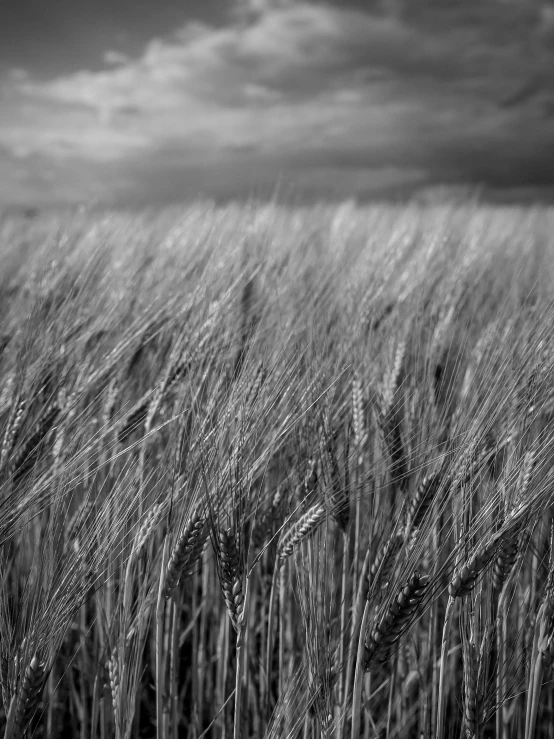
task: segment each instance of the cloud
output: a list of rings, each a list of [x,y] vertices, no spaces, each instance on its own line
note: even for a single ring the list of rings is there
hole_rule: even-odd
[[[166,39],[152,39],[139,59],[129,60],[113,51],[106,54],[106,61],[119,65],[117,69],[98,73],[82,72],[41,85],[29,85],[27,90],[64,103],[80,103],[97,109],[112,105],[116,110],[120,103],[154,108],[173,109],[193,98],[225,105],[242,104],[248,101],[247,88],[251,86],[281,94],[292,100],[299,93],[302,97],[342,86],[345,80],[372,70],[373,74],[401,74],[405,77],[427,76],[449,78],[459,66],[450,46],[388,18],[373,16],[361,11],[301,3],[265,12],[257,22],[245,28],[233,27],[218,29],[192,22]]]
[[[104,53],[103,57],[106,64],[115,66],[122,65],[126,64],[130,62],[130,57],[127,55],[117,51],[109,50]]]
[[[401,73],[405,77],[424,76],[439,68],[442,76],[452,64],[445,63],[444,53],[436,43],[390,20],[373,17],[359,11],[300,3],[263,13],[258,22],[244,29],[231,27],[216,29],[197,23],[189,24],[166,39],[153,39],[139,58],[131,60],[110,50],[104,60],[112,67],[100,72],[81,71],[46,82],[22,80],[15,86],[22,97],[44,107],[44,128],[56,129],[56,133],[43,132],[33,137],[31,127],[23,126],[19,139],[28,138],[28,146],[44,152],[51,144],[59,155],[63,137],[73,153],[81,136],[84,157],[94,155],[93,138],[98,136],[98,150],[115,156],[119,145],[123,158],[134,146],[141,150],[146,139],[154,146],[178,139],[193,146],[217,147],[244,145],[247,138],[253,146],[265,137],[289,139],[293,117],[301,139],[316,120],[334,126],[343,109],[386,106],[391,78]],[[383,120],[383,114],[376,111],[375,120]]]
[[[11,104],[6,112],[0,115],[0,145],[9,150],[17,157],[23,159],[34,154],[45,155],[55,160],[76,156],[80,157],[85,161],[109,161],[132,155],[150,146],[150,141],[141,131],[128,127],[107,126],[92,120],[90,114],[85,110],[78,108],[59,106],[54,101],[29,99],[16,94],[8,96]]]
[[[229,188],[286,174],[305,184],[327,182],[334,177],[339,189],[373,187],[378,180],[387,185],[403,169],[409,181],[428,175],[442,179],[517,179],[513,169],[548,180],[549,165],[540,165],[538,151],[554,148],[545,113],[554,98],[545,87],[521,108],[502,108],[500,103],[530,77],[517,33],[500,31],[490,15],[468,27],[462,12],[441,21],[436,15],[410,24],[347,6],[285,1],[259,4],[245,25],[216,28],[195,21],[162,38],[152,39],[136,59],[108,49],[104,54],[105,69],[97,72],[82,70],[46,81],[32,79],[20,69],[0,89],[0,144],[16,160],[34,167],[36,158],[55,163],[57,182],[66,177],[80,188],[79,163],[101,181],[103,171],[109,192],[133,190],[138,176],[159,193],[169,187]]]

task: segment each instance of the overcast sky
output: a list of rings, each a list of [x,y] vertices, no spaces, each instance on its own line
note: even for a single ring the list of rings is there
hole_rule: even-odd
[[[305,193],[361,196],[422,182],[482,183],[495,187],[554,187],[554,7],[536,0],[345,0],[331,2],[272,0],[6,0],[0,12],[0,203],[104,200],[156,202],[174,201],[200,193],[218,197],[262,193],[292,183]]]

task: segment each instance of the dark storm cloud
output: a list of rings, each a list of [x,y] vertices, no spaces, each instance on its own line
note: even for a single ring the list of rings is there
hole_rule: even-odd
[[[103,49],[104,68],[65,73],[46,80],[16,70],[3,90],[12,103],[0,113],[0,141],[24,169],[40,157],[53,164],[61,188],[64,176],[75,178],[79,162],[101,180],[105,173],[108,192],[166,196],[167,191],[243,191],[254,183],[274,183],[278,177],[294,176],[299,182],[356,192],[395,180],[403,170],[407,181],[429,178],[441,181],[486,182],[496,187],[552,183],[554,169],[552,124],[554,55],[550,49],[548,24],[516,2],[499,14],[496,0],[452,4],[416,3],[404,18],[379,16],[358,3],[258,2],[245,26],[211,25],[195,21],[149,41],[139,55],[112,48]]]
[[[208,21],[224,19],[221,0],[137,0],[24,0],[8,1],[2,3],[0,18],[0,71],[14,67],[27,68],[34,76],[44,79],[85,67],[94,70],[102,69],[104,51],[114,48],[132,55],[139,55],[152,37],[167,34],[170,29],[184,25],[192,18],[198,17]]]

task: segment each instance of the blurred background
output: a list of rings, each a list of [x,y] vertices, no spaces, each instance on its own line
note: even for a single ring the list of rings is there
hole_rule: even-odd
[[[424,200],[476,192],[494,202],[551,202],[554,198],[554,2],[534,0],[340,0],[336,2],[269,0],[7,0],[0,9],[0,205],[28,207],[98,203],[133,206],[173,203],[200,195],[220,201],[252,196],[302,200],[396,200],[416,195]]]

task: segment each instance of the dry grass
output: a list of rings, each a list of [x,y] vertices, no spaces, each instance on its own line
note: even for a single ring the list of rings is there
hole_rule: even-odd
[[[0,715],[7,739],[31,736],[132,739],[142,737],[293,738],[550,737],[554,723],[552,665],[554,654],[554,430],[554,217],[551,212],[469,206],[287,209],[200,204],[164,213],[43,216],[27,221],[6,217],[0,223],[0,577]]]

